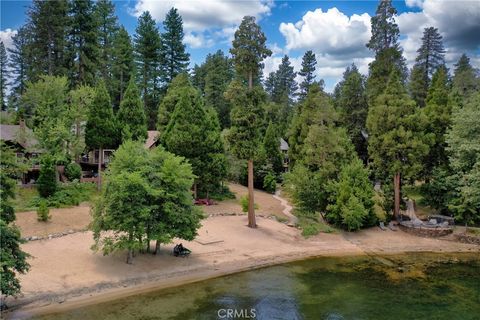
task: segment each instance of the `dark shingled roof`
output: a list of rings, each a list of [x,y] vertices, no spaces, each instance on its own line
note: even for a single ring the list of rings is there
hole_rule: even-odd
[[[0,140],[17,143],[22,146],[22,147],[31,151],[39,151],[38,146],[38,140],[34,136],[33,132],[29,127],[24,126],[23,130],[25,130],[22,135],[21,129],[22,131],[21,125],[10,125],[0,124]]]

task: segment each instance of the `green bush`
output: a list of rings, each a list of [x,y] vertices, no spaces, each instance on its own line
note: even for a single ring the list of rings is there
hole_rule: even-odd
[[[263,184],[263,186],[264,190],[268,192],[273,194],[276,190],[276,179],[275,175],[271,172],[267,172],[269,173],[264,177]]]
[[[49,208],[47,202],[47,200],[43,199],[42,199],[39,204],[37,211],[37,220],[40,221],[44,222],[48,221],[51,217],[49,213]]]
[[[248,195],[246,196],[242,196],[240,199],[240,203],[242,207],[242,211],[244,212],[248,212],[248,205],[249,199]],[[254,203],[254,207],[256,211],[259,207],[258,204]]]
[[[38,177],[37,183],[38,191],[41,197],[46,198],[53,195],[57,189],[57,185],[56,166],[54,161],[51,156],[46,155],[42,158],[40,168],[39,179]]]
[[[39,207],[42,200],[45,200],[49,207],[59,207],[72,206],[79,205],[80,202],[87,201],[91,200],[92,196],[95,194],[96,190],[95,184],[90,183],[86,183],[72,182],[74,183],[65,184],[61,185],[58,190],[55,194],[47,198],[34,197],[31,201],[29,205],[31,207]]]
[[[75,163],[69,163],[65,168],[65,175],[69,181],[80,180],[82,174],[81,167],[79,164]]]

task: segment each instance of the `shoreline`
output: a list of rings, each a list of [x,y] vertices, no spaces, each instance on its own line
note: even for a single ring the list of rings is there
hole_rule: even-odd
[[[243,272],[291,262],[324,257],[363,256],[384,256],[414,253],[451,253],[456,254],[469,253],[473,254],[480,253],[480,246],[457,243],[437,239],[419,238],[399,231],[384,232],[376,228],[362,231],[357,233],[323,234],[307,239],[299,238],[299,231],[269,219],[259,218],[261,223],[259,229],[239,228],[246,218],[238,216],[207,218],[203,228],[208,228],[212,234],[211,227],[215,227],[216,234],[225,237],[224,242],[206,246],[191,242],[186,245],[195,249],[189,258],[175,258],[169,254],[171,245],[164,246],[161,256],[138,255],[133,266],[124,264],[123,254],[103,257],[89,252],[88,258],[95,264],[95,259],[111,264],[117,274],[102,273],[97,277],[103,281],[72,280],[76,272],[65,266],[63,270],[59,270],[57,278],[64,272],[66,280],[57,285],[32,273],[25,275],[22,284],[27,285],[24,297],[9,301],[11,309],[3,315],[7,319],[19,319],[56,313],[136,295]],[[36,241],[29,245],[51,248],[62,245],[62,249],[70,247],[61,239],[69,239],[78,245],[87,242],[91,237],[89,231],[56,239]],[[265,252],[259,252],[257,246],[250,245],[245,234],[249,234],[254,245],[263,240]],[[239,244],[234,234],[220,231],[220,226],[237,231],[237,237],[244,242]],[[239,247],[230,249],[234,243]],[[101,266],[95,266],[96,273]],[[87,267],[84,272],[90,276]],[[379,236],[383,241],[379,242]]]

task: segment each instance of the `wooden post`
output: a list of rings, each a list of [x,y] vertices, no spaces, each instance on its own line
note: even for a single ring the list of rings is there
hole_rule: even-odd
[[[401,177],[399,172],[397,172],[394,177],[394,217],[397,221],[399,220],[400,202],[400,181]]]

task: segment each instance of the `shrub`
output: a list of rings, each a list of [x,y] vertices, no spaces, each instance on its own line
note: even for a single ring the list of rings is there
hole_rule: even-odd
[[[276,190],[276,179],[275,175],[271,172],[267,172],[269,173],[264,177],[263,184],[263,186],[264,190],[268,192],[273,194]]]
[[[248,207],[249,199],[248,195],[246,196],[242,196],[240,199],[240,203],[242,207],[242,211],[244,212],[248,212]],[[258,204],[255,203],[254,206],[255,210],[259,208]]]
[[[78,204],[83,201],[89,201],[96,192],[95,184],[89,183],[85,183],[73,182],[73,183],[61,185],[57,192],[53,195],[45,199],[45,198],[36,197],[32,199],[29,205],[31,207],[39,207],[42,200],[45,200],[48,206],[51,207],[73,206]]]
[[[79,164],[75,163],[69,163],[65,168],[65,174],[67,178],[69,181],[80,180],[82,174],[81,167]]]
[[[47,200],[43,199],[42,199],[39,204],[39,206],[37,210],[37,220],[40,221],[44,222],[48,221],[51,217],[49,213],[49,208],[47,202]]]
[[[39,193],[41,197],[46,198],[54,194],[57,189],[57,183],[56,168],[54,160],[51,156],[46,155],[42,158],[41,163],[39,177],[37,182],[38,188]]]

